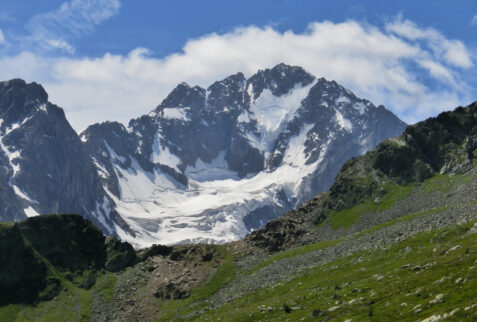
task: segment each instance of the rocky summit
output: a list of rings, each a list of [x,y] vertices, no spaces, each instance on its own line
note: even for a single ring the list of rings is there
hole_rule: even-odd
[[[69,125],[62,110],[48,101],[48,96],[40,85],[17,80],[0,83],[0,164],[1,221],[15,221],[40,214],[73,212],[91,220],[108,235],[113,235],[130,242],[136,247],[145,247],[155,243],[170,244],[197,242],[222,243],[238,239],[330,187],[338,171],[347,159],[360,155],[373,148],[382,140],[400,134],[406,125],[382,106],[377,107],[367,100],[359,98],[336,82],[314,77],[301,68],[280,64],[271,69],[261,70],[247,79],[241,72],[211,84],[207,89],[181,83],[150,113],[130,121],[128,127],[114,121],[92,125],[78,135]]]

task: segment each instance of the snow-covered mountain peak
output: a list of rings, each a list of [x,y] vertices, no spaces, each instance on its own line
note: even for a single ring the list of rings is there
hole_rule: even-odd
[[[259,71],[248,79],[240,72],[213,83],[206,89],[181,83],[150,113],[131,120],[127,127],[117,122],[106,122],[90,126],[78,136],[68,124],[61,109],[47,102],[47,96],[34,86],[13,102],[4,86],[0,86],[0,129],[12,128],[4,111],[38,111],[33,118],[8,135],[2,132],[0,158],[0,178],[10,189],[0,197],[0,207],[10,207],[9,219],[19,210],[26,215],[58,211],[73,211],[93,219],[106,233],[115,234],[137,246],[191,242],[225,242],[239,238],[329,187],[340,167],[348,158],[362,154],[384,139],[396,136],[406,125],[390,112],[356,96],[350,91],[335,82],[315,77],[299,67],[280,64],[272,68]],[[47,189],[34,189],[40,181]],[[56,197],[49,201],[48,194]],[[19,82],[20,88],[28,86]]]
[[[271,69],[260,70],[248,79],[247,86],[247,92],[252,102],[258,98],[265,89],[267,89],[271,91],[273,95],[278,96],[286,94],[298,84],[302,87],[307,85],[313,81],[315,77],[300,67],[296,66],[290,66],[283,63],[277,65]]]
[[[174,89],[161,103],[154,111],[159,112],[166,108],[184,108],[199,109],[204,108],[205,104],[206,90],[198,86],[191,87],[187,83],[183,82],[178,85]]]
[[[37,112],[40,111],[47,112],[48,96],[42,86],[36,83],[27,83],[23,80],[19,79],[14,79],[9,81],[0,82],[0,119],[3,119],[2,126],[4,132],[9,130],[6,128],[14,129],[25,123],[29,119]]]
[[[147,245],[154,242],[175,243],[196,241],[223,242],[238,238],[329,187],[340,167],[349,157],[359,155],[385,138],[397,135],[405,125],[387,110],[383,113],[367,101],[359,99],[350,91],[335,82],[316,78],[300,68],[282,64],[260,71],[247,79],[241,72],[213,83],[206,90],[180,83],[151,114],[130,121],[128,129],[112,123],[94,126],[87,132],[90,137],[85,144],[94,161],[104,186],[114,201],[116,210],[136,234],[134,238],[125,235],[121,237],[139,245]]]
[[[244,107],[244,97],[243,97],[246,84],[246,78],[241,72],[226,78],[220,81],[215,82],[207,88],[207,110],[214,112],[223,112],[226,107],[228,110],[233,111],[242,110]]]

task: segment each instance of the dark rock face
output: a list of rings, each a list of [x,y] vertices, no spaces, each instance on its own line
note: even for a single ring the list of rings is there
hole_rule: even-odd
[[[285,94],[299,84],[302,87],[310,84],[314,79],[314,77],[301,68],[296,66],[291,66],[281,63],[272,69],[260,70],[247,81],[247,88],[251,85],[253,89],[253,95],[249,98],[252,100],[256,100],[265,89],[270,89],[273,95],[280,96]]]
[[[29,218],[21,223],[17,224],[22,234],[36,250],[52,263],[56,267],[62,270],[77,271],[81,271],[93,268],[97,269],[103,267],[106,255],[104,249],[105,238],[99,229],[78,215],[47,215]]]
[[[287,245],[302,236],[307,231],[301,227],[301,221],[287,220],[283,221],[279,220],[275,220],[270,222],[262,229],[250,235],[248,240],[254,244],[261,248],[267,249],[272,252],[274,252],[285,249]]]
[[[134,263],[136,259],[136,255],[133,248],[129,243],[125,242],[121,242],[112,236],[108,236],[105,241],[106,253],[106,260],[104,265],[107,270],[112,272],[116,272],[121,270],[129,266]]]
[[[110,236],[105,239],[100,230],[90,222],[77,215],[65,214],[67,215],[48,215],[35,217],[13,224],[0,224],[0,305],[15,303],[32,303],[44,300],[50,300],[60,292],[61,280],[65,278],[69,279],[78,286],[88,289],[95,285],[95,273],[104,269],[115,272],[137,263],[136,253],[130,244],[122,242]],[[82,280],[73,280],[73,276],[80,277],[86,272],[86,277]]]
[[[47,271],[46,266],[34,253],[33,249],[26,243],[17,225],[0,224],[0,286],[1,290],[0,295],[0,305],[22,302],[28,303],[33,301],[38,297],[38,293],[47,285],[45,280]]]
[[[151,113],[130,121],[127,127],[116,122],[107,122],[90,126],[78,136],[70,127],[61,109],[48,102],[47,95],[40,85],[16,80],[0,83],[0,137],[1,145],[0,194],[1,219],[7,221],[17,220],[37,214],[68,212],[77,213],[91,220],[107,234],[119,236],[139,247],[149,246],[153,240],[160,242],[222,242],[239,238],[330,187],[338,170],[345,161],[375,147],[381,140],[400,134],[406,125],[384,107],[377,107],[334,82],[316,78],[299,67],[280,64],[273,68],[259,71],[247,79],[241,72],[214,83],[206,89],[181,82]],[[169,233],[179,234],[178,228],[191,228],[196,232],[190,236],[169,238]],[[192,203],[194,210],[182,209],[182,204]],[[424,165],[418,175],[425,177],[427,172]]]
[[[10,221],[22,219],[37,214],[59,213],[70,212],[80,214],[91,220],[107,234],[115,233],[116,225],[111,218],[118,215],[108,210],[112,208],[112,203],[106,194],[91,159],[75,131],[71,127],[66,119],[62,109],[48,102],[48,96],[42,87],[35,83],[28,84],[20,79],[0,83],[0,138],[1,144],[0,159],[2,166],[0,172],[0,206],[2,210],[0,217],[1,221]]]

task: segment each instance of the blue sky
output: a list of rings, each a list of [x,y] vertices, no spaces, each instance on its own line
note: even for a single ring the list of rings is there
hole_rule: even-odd
[[[0,80],[18,77],[42,83],[50,95],[50,100],[64,108],[71,123],[79,131],[94,122],[109,120],[126,121],[152,110],[178,82],[185,81],[206,87],[213,81],[242,70],[248,77],[258,69],[270,67],[279,62],[302,66],[316,76],[334,79],[361,96],[388,107],[407,122],[414,122],[477,99],[476,55],[477,51],[477,1],[336,1],[284,0],[200,1],[52,0],[46,1],[20,0],[0,0]]]

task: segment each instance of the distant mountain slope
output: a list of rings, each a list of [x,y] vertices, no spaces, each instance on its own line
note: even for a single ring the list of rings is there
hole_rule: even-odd
[[[280,64],[271,69],[260,71],[247,80],[241,72],[216,82],[206,89],[179,84],[153,112],[131,121],[127,128],[120,124],[110,122],[92,125],[81,134],[81,139],[92,157],[103,186],[116,205],[115,209],[135,232],[137,237],[120,236],[133,243],[145,246],[153,243],[224,242],[238,239],[274,218],[306,201],[317,193],[328,189],[342,164],[351,157],[359,155],[374,147],[384,139],[400,134],[406,125],[382,106],[376,107],[370,102],[356,97],[353,93],[334,82],[316,78],[300,68]]]
[[[122,222],[114,211],[110,211],[111,201],[102,188],[99,178],[88,154],[78,136],[68,123],[62,109],[48,102],[48,95],[41,86],[35,83],[28,84],[18,78],[10,81],[0,83],[0,175],[0,220],[5,221],[12,221],[47,213],[74,212],[80,214],[91,220],[109,234],[116,234]]]

